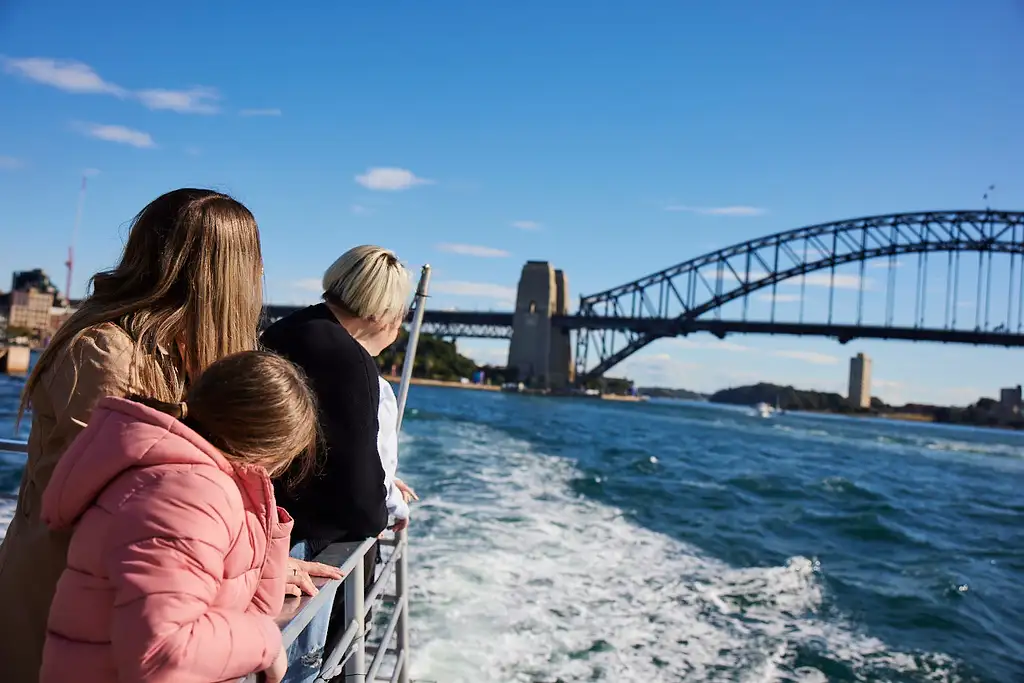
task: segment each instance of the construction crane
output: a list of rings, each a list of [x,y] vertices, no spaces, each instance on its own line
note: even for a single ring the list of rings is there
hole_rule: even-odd
[[[87,188],[87,173],[83,173],[81,183],[72,235],[68,250],[68,258],[65,264],[67,269],[66,284],[64,295],[65,300],[70,306],[74,259],[74,249],[77,236],[80,228]]]

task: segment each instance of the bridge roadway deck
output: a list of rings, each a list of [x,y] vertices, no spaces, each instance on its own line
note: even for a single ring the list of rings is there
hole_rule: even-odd
[[[722,339],[729,334],[758,334],[830,337],[844,343],[854,339],[879,339],[954,343],[1011,347],[1024,347],[1024,334],[989,330],[943,329],[826,323],[804,323],[701,319],[690,321],[641,317],[571,316],[553,316],[552,325],[571,330],[598,329],[626,331],[663,337],[679,336],[699,332],[708,332]],[[427,309],[423,322],[437,335],[455,337],[510,338],[513,324],[513,312],[443,311]],[[266,306],[268,318],[275,319],[296,310],[294,306]]]

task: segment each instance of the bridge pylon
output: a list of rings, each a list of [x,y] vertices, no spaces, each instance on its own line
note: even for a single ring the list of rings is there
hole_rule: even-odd
[[[515,368],[519,381],[536,388],[563,389],[574,381],[574,368],[569,330],[551,325],[553,316],[569,315],[569,295],[567,277],[563,271],[554,269],[548,261],[528,261],[523,268],[518,285],[511,340],[509,348],[508,368]]]

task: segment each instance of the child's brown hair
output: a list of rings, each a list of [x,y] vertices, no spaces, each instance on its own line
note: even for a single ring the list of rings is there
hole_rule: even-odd
[[[301,480],[315,468],[319,431],[316,401],[300,369],[282,357],[263,351],[247,351],[228,356],[209,365],[191,385],[182,404],[173,404],[136,396],[131,399],[181,419],[233,461],[264,466],[274,477],[290,470],[291,484]]]

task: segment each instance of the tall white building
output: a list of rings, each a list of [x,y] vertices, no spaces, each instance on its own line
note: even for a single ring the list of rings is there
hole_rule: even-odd
[[[871,402],[871,359],[863,353],[859,353],[854,357],[850,361],[848,401],[852,407],[862,409],[870,408]]]

